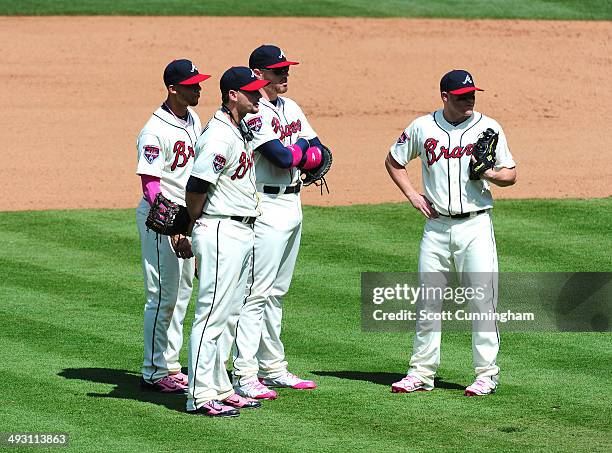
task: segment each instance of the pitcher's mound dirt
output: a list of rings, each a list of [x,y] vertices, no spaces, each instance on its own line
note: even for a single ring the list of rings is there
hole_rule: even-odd
[[[2,126],[5,195],[0,202],[0,210],[108,207],[113,208],[135,207],[140,195],[136,167],[135,138],[149,116],[165,97],[161,76],[164,66],[172,59],[185,57],[194,60],[202,72],[214,74],[204,85],[198,112],[205,123],[220,103],[218,79],[228,66],[246,64],[251,50],[264,42],[282,46],[288,57],[302,63],[291,70],[289,95],[299,102],[324,143],[334,151],[334,168],[328,178],[331,194],[321,197],[315,188],[304,190],[304,203],[328,205],[398,201],[404,199],[386,175],[383,162],[391,144],[414,117],[440,108],[438,85],[441,75],[452,68],[468,68],[485,92],[478,95],[476,108],[502,123],[518,165],[519,181],[515,187],[496,190],[496,197],[601,197],[610,195],[611,170],[609,136],[612,96],[609,85],[612,62],[612,22],[475,21],[371,19],[336,19],[71,17],[1,18],[0,25],[3,59],[0,74],[3,89]],[[420,164],[412,163],[409,173],[419,182]]]

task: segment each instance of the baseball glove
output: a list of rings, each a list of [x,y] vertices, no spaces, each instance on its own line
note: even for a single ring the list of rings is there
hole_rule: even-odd
[[[495,150],[500,136],[493,129],[489,128],[480,134],[476,143],[472,151],[472,155],[476,160],[470,162],[470,180],[478,180],[485,171],[494,167],[496,162],[496,155]]]
[[[332,154],[330,150],[324,145],[320,145],[319,147],[321,150],[322,156],[322,160],[320,165],[316,168],[308,170],[301,169],[302,171],[302,186],[308,186],[314,183],[314,184],[321,187],[324,183],[327,188],[327,184],[324,177],[330,169],[332,164]]]
[[[190,218],[186,208],[178,204],[173,202],[159,193],[156,197],[153,204],[150,209],[145,223],[148,229],[152,230],[159,234],[172,236],[180,233],[182,234],[186,233],[187,227],[190,222]]]

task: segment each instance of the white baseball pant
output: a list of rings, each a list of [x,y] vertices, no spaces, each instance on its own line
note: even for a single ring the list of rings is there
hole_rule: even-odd
[[[142,265],[144,276],[145,305],[144,314],[144,358],[142,370],[143,377],[147,382],[152,383],[168,375],[181,371],[179,355],[183,342],[183,323],[186,311],[192,292],[192,285],[195,269],[195,259],[179,259],[172,248],[169,236],[159,235],[153,231],[147,229],[145,223],[150,206],[143,198],[136,211],[136,218],[141,244]]]
[[[457,272],[459,277],[461,286],[466,287],[482,283],[483,278],[488,280],[485,298],[472,298],[473,312],[495,312],[497,305],[498,260],[491,216],[488,212],[467,219],[453,219],[441,216],[439,218],[427,220],[420,248],[419,269],[422,279],[436,278],[444,280],[444,273]],[[416,376],[428,386],[434,386],[434,377],[440,362],[441,321],[422,321],[417,318],[416,331],[408,374]],[[477,377],[489,377],[497,382],[499,371],[496,360],[499,349],[499,336],[495,323],[491,321],[472,321],[472,341],[473,363]],[[426,306],[424,300],[418,299],[416,309],[418,314],[423,309],[439,312],[442,306],[441,301],[434,302],[428,301]]]
[[[195,318],[191,333],[189,353],[189,384],[187,410],[193,411],[212,399],[222,400],[234,393],[232,384],[227,374],[226,367],[235,336],[236,324],[245,296],[254,240],[253,226],[227,218],[216,218],[205,215],[196,222],[192,235],[194,253],[198,259],[200,280],[198,297],[195,309]]]
[[[302,212],[299,194],[270,195],[261,193],[260,209],[262,213],[255,223],[255,243],[253,257],[253,271],[249,278],[249,284],[246,301],[242,307],[236,335],[236,345],[233,365],[235,378],[241,385],[257,376],[269,378],[279,377],[287,371],[284,346],[281,340],[282,306],[282,298],[288,291],[293,274],[300,244],[302,225]]]

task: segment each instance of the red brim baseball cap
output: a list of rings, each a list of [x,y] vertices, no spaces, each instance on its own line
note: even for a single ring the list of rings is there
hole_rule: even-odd
[[[300,64],[297,62],[287,60],[283,52],[279,47],[272,45],[262,45],[252,52],[249,59],[249,67],[255,69],[272,69],[290,66]]]
[[[181,85],[188,85],[197,84],[206,80],[210,78],[211,76],[212,75],[202,74],[198,74],[185,80],[181,82],[178,83]]]
[[[167,87],[171,85],[190,85],[197,84],[211,77],[210,75],[204,74],[200,74],[197,68],[190,60],[184,59],[175,60],[168,64],[164,71],[163,78],[164,82]]]
[[[440,91],[455,95],[459,95],[470,92],[477,91],[484,91],[484,90],[475,86],[474,80],[471,74],[464,70],[452,70],[443,76],[440,82]]]
[[[245,67],[232,67],[223,74],[220,80],[220,88],[222,93],[228,92],[229,90],[256,91],[270,83],[270,81],[258,79],[252,69]]]

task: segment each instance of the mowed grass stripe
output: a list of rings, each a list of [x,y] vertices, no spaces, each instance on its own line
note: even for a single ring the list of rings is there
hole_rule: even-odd
[[[236,16],[298,16],[331,17],[341,16],[354,17],[436,17],[474,19],[478,18],[569,19],[588,19],[607,20],[612,18],[612,6],[610,0],[586,0],[579,2],[572,0],[517,0],[510,2],[502,0],[475,0],[471,1],[441,0],[434,2],[423,0],[382,0],[375,2],[367,0],[296,0],[289,2],[282,0],[268,0],[264,5],[236,0],[208,0],[204,2],[196,0],[118,0],[113,2],[106,0],[53,1],[43,0],[22,0],[15,2],[8,0],[0,0],[0,14],[9,15],[125,15]]]
[[[610,439],[610,361],[612,354],[609,334],[567,333],[502,333],[502,385],[497,395],[484,399],[465,399],[461,390],[473,379],[470,332],[444,332],[438,388],[432,393],[413,395],[390,395],[389,384],[406,373],[413,334],[360,332],[360,271],[414,271],[424,220],[407,204],[329,208],[305,207],[302,247],[291,291],[287,297],[283,335],[292,372],[317,380],[320,388],[313,392],[280,391],[280,399],[235,420],[212,420],[184,415],[184,399],[141,392],[138,385],[142,354],[142,318],[143,300],[138,238],[132,210],[110,211],[63,211],[28,213],[0,213],[0,236],[5,246],[0,252],[0,268],[8,278],[0,291],[0,360],[11,365],[0,373],[0,430],[65,430],[73,435],[72,451],[166,451],[170,450],[267,451],[367,451],[495,450],[553,449],[561,451],[605,451]],[[610,249],[612,239],[607,234],[612,202],[608,199],[588,201],[501,201],[496,204],[495,221],[502,268],[514,271],[537,270],[600,271],[612,269],[603,251]],[[93,275],[87,250],[113,258],[100,261]],[[193,303],[185,322],[187,339],[193,318]],[[62,256],[58,270],[45,252]],[[530,241],[515,248],[512,234]],[[31,217],[34,229],[23,229]],[[550,234],[556,238],[555,246],[549,246]],[[543,256],[534,258],[534,250],[542,250]],[[186,342],[181,356],[186,365]]]

